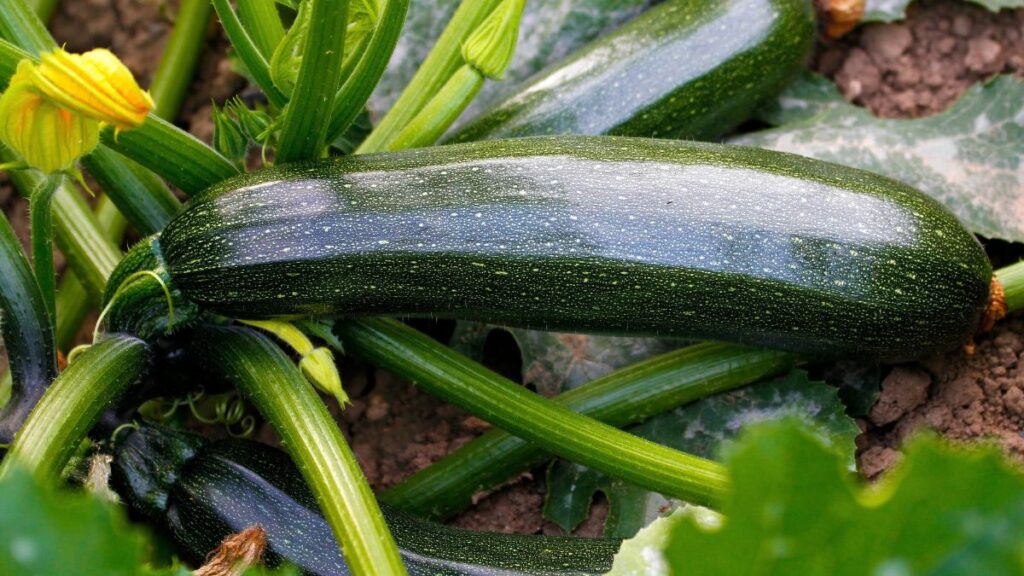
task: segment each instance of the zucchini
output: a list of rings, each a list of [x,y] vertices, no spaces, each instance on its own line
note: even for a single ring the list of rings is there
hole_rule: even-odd
[[[55,338],[51,319],[40,288],[18,240],[5,216],[0,213],[0,347],[6,346],[9,369],[4,371],[0,365],[0,444],[5,445],[12,442],[16,433],[57,374]]]
[[[543,329],[682,336],[732,341],[813,354],[905,359],[956,347],[971,335],[986,304],[992,271],[980,244],[940,204],[902,183],[858,170],[788,154],[746,147],[627,138],[578,136],[483,142],[347,158],[265,170],[222,183],[194,200],[160,235],[136,248],[114,274],[111,288],[140,267],[157,268],[185,299],[224,315],[244,318],[310,315],[431,315]],[[127,320],[144,308],[130,298],[121,307]],[[162,291],[149,292],[161,314],[167,314]],[[111,310],[115,330],[122,312]]]
[[[299,473],[286,454],[263,444],[238,439],[209,443],[201,437],[159,426],[144,425],[121,436],[115,450],[112,479],[119,493],[133,509],[168,528],[185,559],[199,563],[227,536],[258,522],[268,534],[267,563],[274,565],[285,559],[308,574],[337,576],[349,573],[327,522],[320,516],[314,499]],[[618,548],[619,540],[497,534],[467,531],[420,520],[382,504],[386,519],[412,575],[435,575],[602,574],[607,571]]]
[[[781,91],[802,67],[814,43],[815,27],[812,3],[808,0],[672,0],[649,10],[620,29],[581,48],[562,61],[543,70],[512,96],[497,104],[452,136],[451,141],[458,142],[553,134],[615,135],[710,140],[719,138],[750,117],[757,107]]]

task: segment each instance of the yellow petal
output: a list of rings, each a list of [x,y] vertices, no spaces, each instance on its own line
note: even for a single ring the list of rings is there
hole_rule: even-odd
[[[50,53],[42,54],[40,64],[32,69],[31,82],[43,95],[62,106],[87,117],[110,124],[121,130],[127,130],[141,125],[154,106],[152,99],[149,94],[141,89],[128,69],[113,53],[105,49],[95,49],[83,54],[74,54],[58,49]]]
[[[92,151],[99,142],[99,122],[82,117],[47,100],[35,91],[26,79],[30,75],[33,65],[27,61],[21,63],[7,90],[0,98],[0,140],[24,159],[27,164],[46,173],[60,172],[72,168],[80,157]]]

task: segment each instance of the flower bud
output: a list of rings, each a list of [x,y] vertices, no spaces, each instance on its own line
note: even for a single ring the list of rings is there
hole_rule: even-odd
[[[48,174],[70,170],[80,157],[89,153],[97,146],[99,139],[99,123],[83,117],[53,103],[35,91],[29,80],[33,63],[24,60],[19,66],[7,89],[0,98],[0,140],[20,156],[31,167]]]
[[[138,127],[145,121],[147,115],[155,105],[149,94],[141,89],[128,69],[113,53],[105,49],[95,49],[83,54],[73,54],[60,49],[51,52],[42,54],[40,63],[32,68],[31,80],[36,89],[46,97],[66,108],[84,116],[109,124],[120,130]]]

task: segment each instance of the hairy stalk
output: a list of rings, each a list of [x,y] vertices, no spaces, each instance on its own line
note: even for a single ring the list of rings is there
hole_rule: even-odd
[[[674,450],[639,438],[571,411],[560,405],[531,392],[472,361],[410,327],[390,319],[364,319],[338,323],[334,329],[344,343],[347,351],[375,365],[392,371],[412,381],[432,394],[454,404],[510,433],[525,439],[557,455],[657,492],[703,505],[714,505],[720,502],[727,485],[726,472],[720,464]]]
[[[103,412],[111,406],[122,392],[142,376],[146,368],[147,346],[141,340],[125,335],[112,335],[96,343],[86,350],[63,372],[58,376],[36,405],[15,438],[10,450],[0,466],[0,479],[16,465],[26,468],[39,478],[55,481],[89,430]]]
[[[388,575],[406,573],[400,555],[370,488],[352,452],[322,401],[288,356],[266,336],[250,328],[204,326],[199,331],[193,347],[210,371],[234,384],[272,424],[309,485],[334,532],[353,574],[362,575]]]
[[[348,10],[348,0],[307,0],[313,3],[305,8],[311,10],[309,28],[306,34],[298,76],[289,104],[284,113],[276,161],[283,163],[320,157],[324,152],[329,125],[325,120],[329,118],[334,99],[340,84],[344,53],[344,44]]]

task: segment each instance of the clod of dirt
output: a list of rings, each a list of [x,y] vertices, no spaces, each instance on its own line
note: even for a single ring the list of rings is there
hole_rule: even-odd
[[[972,84],[998,73],[1024,74],[1024,10],[992,13],[979,6],[947,0],[927,0],[911,5],[906,21],[886,24],[869,24],[838,41],[826,41],[819,49],[814,68],[835,80],[845,97],[855,103],[864,105],[881,117],[915,117],[937,113],[948,107]]]
[[[975,353],[970,356],[961,351],[906,367],[895,368],[884,382],[879,400],[870,415],[871,427],[860,441],[862,449],[859,458],[860,469],[866,477],[873,478],[891,467],[897,461],[892,453],[913,433],[928,429],[955,440],[988,440],[996,442],[1012,457],[1024,463],[1024,332],[1024,318],[1014,317],[996,326],[993,331],[978,341]]]
[[[897,367],[884,380],[882,384],[882,393],[869,415],[870,422],[880,427],[895,421],[926,401],[931,379],[927,372],[918,368]]]

